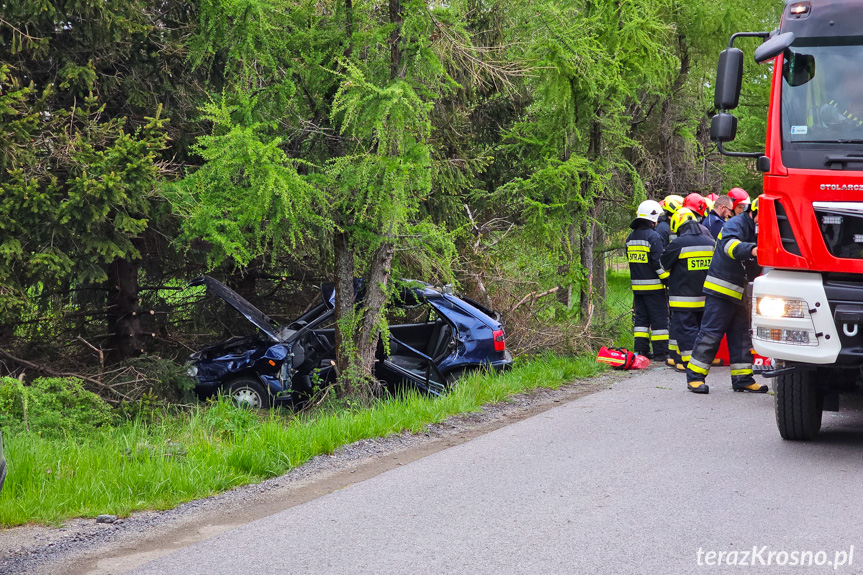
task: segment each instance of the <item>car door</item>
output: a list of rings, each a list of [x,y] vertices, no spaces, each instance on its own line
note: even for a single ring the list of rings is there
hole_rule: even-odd
[[[376,364],[376,376],[392,386],[411,385],[424,392],[437,396],[445,392],[447,386],[446,381],[431,358],[427,355],[399,340],[391,335],[390,340],[391,353]]]

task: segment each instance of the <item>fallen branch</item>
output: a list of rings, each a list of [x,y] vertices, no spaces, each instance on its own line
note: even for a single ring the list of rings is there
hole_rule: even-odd
[[[510,313],[515,311],[522,305],[528,301],[534,302],[542,297],[555,293],[560,289],[560,285],[555,287],[541,293],[532,292],[523,297],[510,311]]]
[[[102,350],[94,346],[79,335],[77,338],[79,340],[96,352],[98,354],[100,367],[100,375],[104,371],[105,363],[104,354]]]
[[[0,355],[18,364],[29,368],[38,372],[44,373],[50,376],[63,378],[68,377],[74,377],[86,381],[99,387],[104,389],[104,384],[100,381],[89,376],[77,373],[59,372],[14,356],[4,350],[0,349]]]

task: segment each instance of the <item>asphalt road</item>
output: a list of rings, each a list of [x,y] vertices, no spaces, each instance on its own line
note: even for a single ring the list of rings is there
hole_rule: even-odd
[[[616,573],[672,574],[687,573],[863,573],[863,416],[863,405],[837,415],[825,413],[823,431],[815,443],[794,443],[781,441],[775,426],[772,396],[732,393],[727,369],[714,369],[709,396],[686,393],[682,376],[660,367],[596,393],[290,509],[243,526],[141,566],[133,574],[232,574],[465,573],[477,574]]]

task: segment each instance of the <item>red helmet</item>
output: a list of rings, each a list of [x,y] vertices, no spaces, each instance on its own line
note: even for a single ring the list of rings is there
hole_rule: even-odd
[[[715,193],[711,193],[704,197],[709,201],[707,202],[715,202],[718,198],[719,196]]]
[[[732,201],[732,209],[736,209],[737,206],[742,203],[747,206],[750,202],[750,198],[747,192],[741,188],[736,187],[729,190],[727,195]]]
[[[705,216],[707,212],[707,203],[704,197],[697,193],[691,193],[684,199],[684,206],[699,216]]]

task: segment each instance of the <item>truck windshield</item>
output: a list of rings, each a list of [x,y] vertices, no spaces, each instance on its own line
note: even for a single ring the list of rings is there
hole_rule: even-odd
[[[863,71],[859,65],[863,60],[863,37],[843,37],[839,38],[799,38],[785,54],[783,67],[782,118],[783,142],[788,145],[811,143],[863,143]]]

